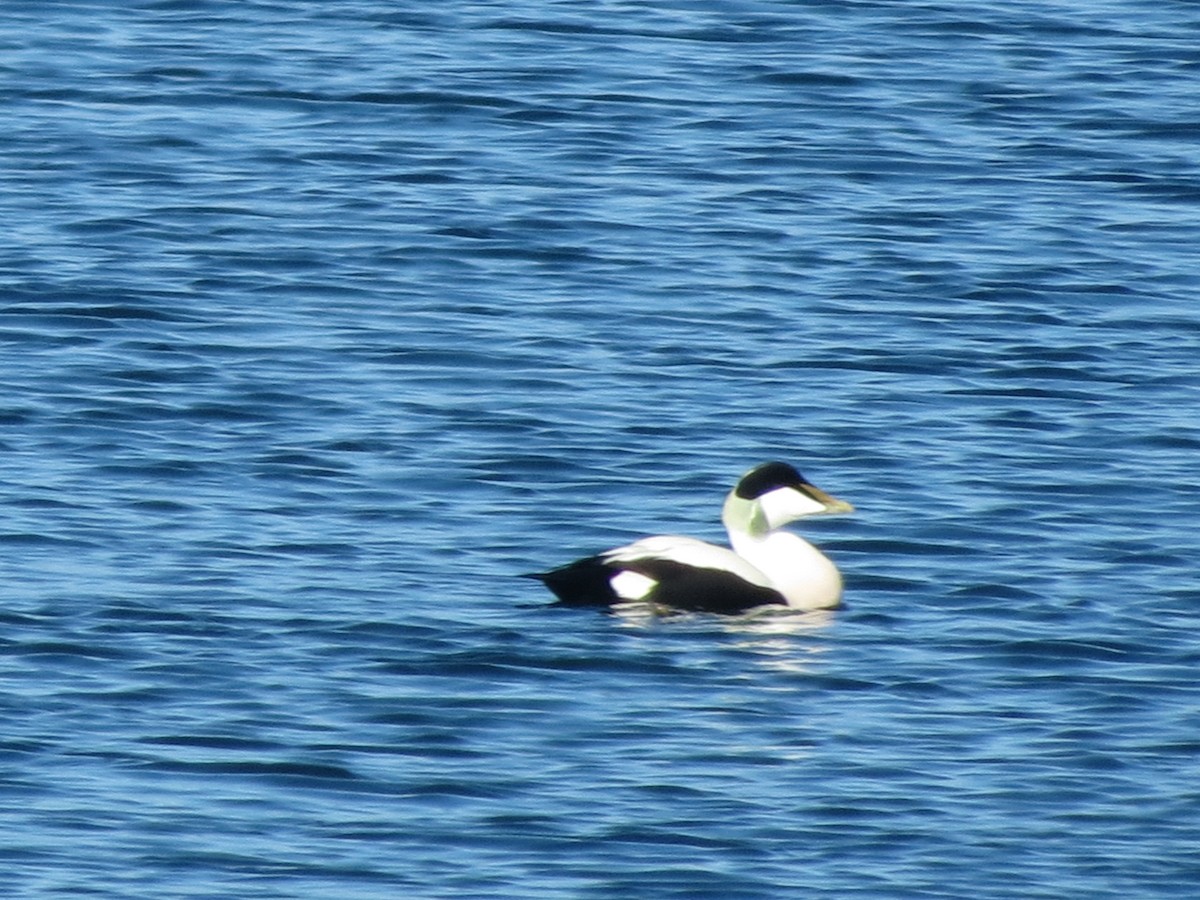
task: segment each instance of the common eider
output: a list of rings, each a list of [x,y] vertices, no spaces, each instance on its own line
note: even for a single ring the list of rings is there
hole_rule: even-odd
[[[832,608],[840,603],[843,579],[834,564],[812,544],[779,528],[801,517],[854,511],[851,505],[818,489],[786,462],[767,462],[747,472],[725,499],[722,516],[732,549],[684,536],[650,536],[552,570],[527,576],[542,581],[561,604],[611,606],[637,601],[679,610],[737,614],[760,606],[781,605],[800,610]]]

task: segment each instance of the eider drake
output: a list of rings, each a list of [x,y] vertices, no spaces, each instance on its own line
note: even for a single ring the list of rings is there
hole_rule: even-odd
[[[769,461],[747,472],[725,499],[722,516],[732,550],[689,537],[669,536],[648,537],[547,572],[526,576],[542,581],[563,605],[612,605],[636,601],[683,610],[734,614],[765,605],[784,605],[801,611],[837,607],[842,593],[842,578],[834,564],[813,545],[780,527],[801,517],[853,511],[853,507],[815,487],[789,464]]]

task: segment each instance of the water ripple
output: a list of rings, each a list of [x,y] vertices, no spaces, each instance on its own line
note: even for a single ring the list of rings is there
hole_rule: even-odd
[[[7,587],[0,646],[8,730],[0,747],[5,895],[450,897],[789,896],[1188,897],[1195,880],[1196,521],[1196,199],[1194,85],[1200,18],[1179,4],[1107,3],[1082,16],[1049,3],[726,5],[698,8],[442,5],[412,12],[365,0],[331,8],[253,0],[227,9],[172,1],[92,8],[83,29],[72,4],[5,5],[6,143],[0,149],[7,242],[0,249],[0,484],[9,518],[0,533]],[[535,585],[514,577],[651,532],[720,539],[719,500],[743,468],[764,458],[789,458],[860,511],[804,529],[846,573],[846,609],[821,615],[635,617],[549,608]]]

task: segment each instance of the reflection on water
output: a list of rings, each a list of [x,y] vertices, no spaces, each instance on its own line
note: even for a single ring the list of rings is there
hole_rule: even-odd
[[[613,606],[612,613],[624,628],[645,630],[663,628],[678,633],[710,634],[715,630],[738,638],[729,646],[761,656],[759,663],[770,670],[795,674],[812,674],[815,658],[827,652],[827,647],[821,642],[796,640],[805,637],[817,637],[832,627],[840,611],[828,609],[801,611],[780,607],[768,606],[737,616],[724,616],[707,613],[684,612],[639,601],[633,601]]]
[[[817,657],[827,652],[827,645],[819,642],[796,640],[802,637],[814,637],[832,627],[837,615],[837,610],[796,611],[767,609],[743,616],[724,624],[724,631],[744,637],[733,646],[759,655],[759,665],[771,671],[799,675],[812,674]]]

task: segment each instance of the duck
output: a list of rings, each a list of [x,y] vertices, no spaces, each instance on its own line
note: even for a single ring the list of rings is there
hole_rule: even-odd
[[[811,543],[781,527],[803,517],[853,512],[853,505],[818,488],[789,463],[776,461],[759,464],[744,474],[724,500],[721,519],[729,537],[729,548],[693,538],[673,535],[651,536],[578,560],[549,571],[525,575],[539,581],[554,594],[559,605],[618,607],[635,602],[669,610],[737,615],[760,607],[781,606],[800,611],[836,608],[841,602],[843,579],[835,564]]]

